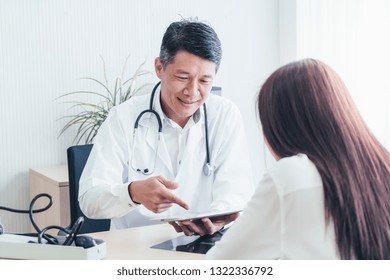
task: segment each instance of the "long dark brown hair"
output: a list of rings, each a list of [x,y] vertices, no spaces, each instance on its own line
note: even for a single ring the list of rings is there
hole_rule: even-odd
[[[265,138],[275,154],[281,158],[303,153],[315,164],[321,176],[324,188],[326,221],[334,223],[336,240],[340,258],[345,259],[390,259],[390,154],[371,133],[360,115],[351,98],[347,89],[337,73],[324,63],[313,59],[305,59],[281,67],[270,76],[262,87],[258,96],[258,111]]]

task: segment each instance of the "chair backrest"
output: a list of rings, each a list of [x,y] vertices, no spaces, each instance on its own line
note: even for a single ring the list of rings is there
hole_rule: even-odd
[[[82,212],[79,206],[78,198],[79,190],[79,180],[90,153],[93,146],[92,144],[86,144],[84,145],[80,145],[72,146],[67,149],[68,168],[69,180],[69,190],[70,208],[70,212],[71,224],[73,225],[76,220],[81,216],[85,217],[84,218],[84,223],[79,233],[89,233],[94,232],[105,231],[109,230],[110,226],[110,219],[90,219],[85,216]]]

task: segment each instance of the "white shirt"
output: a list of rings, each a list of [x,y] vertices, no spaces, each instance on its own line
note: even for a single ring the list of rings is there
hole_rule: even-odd
[[[306,155],[299,155],[280,159],[269,173],[264,176],[247,207],[239,218],[230,228],[216,245],[207,254],[207,259],[299,259],[303,260],[316,259],[339,259],[335,239],[335,235],[332,222],[326,225],[325,220],[324,197],[322,180],[315,166]]]
[[[150,219],[170,215],[177,215],[187,211],[177,205],[173,205],[168,211],[158,214],[154,214],[142,205],[138,206],[130,199],[128,192],[129,183],[136,180],[143,180],[149,177],[160,175],[170,180],[178,182],[179,187],[172,192],[188,203],[191,211],[219,211],[244,207],[253,193],[253,178],[242,118],[236,106],[229,100],[211,94],[206,101],[208,117],[208,126],[211,163],[216,168],[211,176],[204,176],[203,169],[206,158],[206,148],[204,134],[204,116],[202,107],[196,112],[184,128],[180,128],[162,113],[159,90],[155,96],[154,107],[162,119],[163,128],[161,141],[158,143],[158,127],[156,117],[149,112],[141,118],[135,139],[133,135],[135,121],[141,111],[149,108],[150,95],[135,97],[111,109],[107,118],[100,128],[90,155],[80,180],[79,199],[80,207],[86,216],[97,219],[102,218],[112,218],[111,227],[117,229],[151,224]],[[147,168],[154,169],[153,175],[146,175],[135,172],[139,169]]]
[[[171,162],[174,174],[176,177],[184,153],[189,134],[190,128],[200,120],[200,110],[197,110],[193,116],[188,121],[184,128],[180,127],[177,123],[167,117],[162,110],[160,102],[155,102],[155,109],[159,116],[162,116],[162,129],[164,132],[164,138],[167,149],[170,153]]]

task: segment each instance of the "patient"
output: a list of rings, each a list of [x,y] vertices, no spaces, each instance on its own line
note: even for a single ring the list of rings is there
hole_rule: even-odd
[[[338,75],[327,65],[317,60],[305,59],[281,67],[268,78],[260,91],[257,104],[266,144],[277,161],[274,167],[265,175],[243,214],[216,245],[207,254],[208,259],[390,259],[390,154],[371,133],[358,112],[345,86]]]

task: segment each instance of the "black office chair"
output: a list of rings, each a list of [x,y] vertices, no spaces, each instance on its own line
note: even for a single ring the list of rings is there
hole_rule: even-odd
[[[79,233],[89,233],[94,232],[105,231],[109,230],[110,226],[110,219],[90,219],[85,216],[82,212],[79,206],[78,198],[79,190],[79,180],[92,148],[94,146],[91,144],[87,144],[83,145],[72,146],[67,149],[68,168],[69,178],[69,190],[70,208],[70,212],[71,224],[73,225],[80,216],[84,216],[84,223]]]

